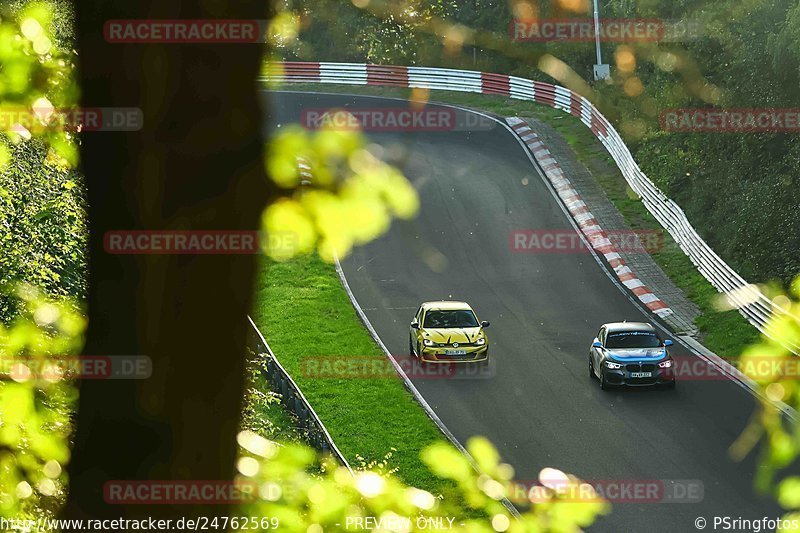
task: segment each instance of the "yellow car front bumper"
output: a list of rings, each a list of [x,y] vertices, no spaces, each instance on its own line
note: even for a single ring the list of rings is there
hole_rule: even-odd
[[[421,361],[432,363],[470,363],[488,361],[488,345],[473,347],[463,347],[467,354],[461,355],[447,355],[445,352],[454,348],[432,347],[424,347],[419,355]]]

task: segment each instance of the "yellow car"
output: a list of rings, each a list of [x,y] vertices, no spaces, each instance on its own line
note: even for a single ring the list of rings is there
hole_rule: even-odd
[[[457,363],[488,362],[489,341],[483,330],[490,325],[488,321],[479,321],[471,307],[466,302],[450,301],[423,302],[410,325],[409,352],[424,362],[441,363]]]

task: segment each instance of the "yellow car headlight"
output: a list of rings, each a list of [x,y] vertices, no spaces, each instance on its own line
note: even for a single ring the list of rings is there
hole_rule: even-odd
[[[423,339],[423,342],[424,346],[429,346],[429,347],[434,345],[433,341],[429,339]]]
[[[476,343],[478,345],[485,345],[486,341],[486,339],[484,338],[479,338]]]

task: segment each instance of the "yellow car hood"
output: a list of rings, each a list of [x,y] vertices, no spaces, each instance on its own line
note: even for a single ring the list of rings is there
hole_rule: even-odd
[[[434,342],[444,344],[444,343],[451,344],[455,342],[462,343],[474,343],[481,335],[482,327],[474,327],[470,328],[449,328],[445,329],[425,328],[422,331],[423,338],[429,339]]]

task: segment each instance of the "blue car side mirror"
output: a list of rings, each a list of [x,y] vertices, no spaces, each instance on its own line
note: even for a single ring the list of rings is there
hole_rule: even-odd
[[[664,346],[666,347],[671,346],[673,345],[673,341],[668,339],[664,341]]]
[[[596,348],[602,348],[602,344],[598,341],[594,341],[596,342],[593,342],[592,346]]]

